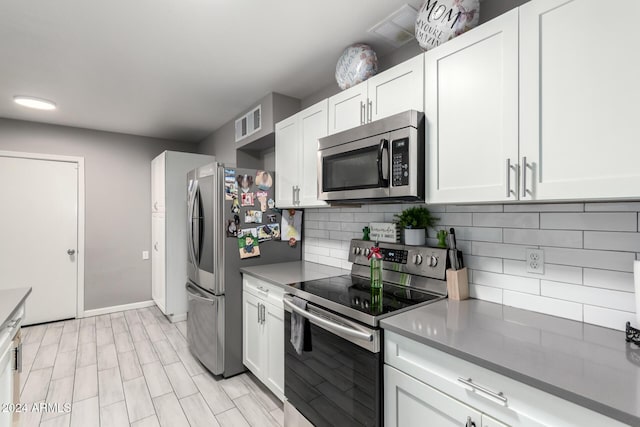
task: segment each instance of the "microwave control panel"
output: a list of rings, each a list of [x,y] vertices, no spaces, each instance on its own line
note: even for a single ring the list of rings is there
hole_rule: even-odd
[[[405,186],[409,184],[409,142],[408,138],[405,138],[392,141],[392,184],[393,187],[401,186]]]

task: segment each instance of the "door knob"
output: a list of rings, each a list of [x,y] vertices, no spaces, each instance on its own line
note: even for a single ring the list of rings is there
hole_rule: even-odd
[[[68,249],[67,252],[68,255],[74,255],[76,251],[73,249]]]

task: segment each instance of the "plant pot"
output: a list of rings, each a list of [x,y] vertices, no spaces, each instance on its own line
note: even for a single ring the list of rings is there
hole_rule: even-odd
[[[404,241],[405,245],[421,246],[425,246],[426,236],[426,229],[404,229]]]

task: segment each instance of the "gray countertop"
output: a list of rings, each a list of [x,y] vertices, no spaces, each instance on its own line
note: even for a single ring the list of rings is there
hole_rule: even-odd
[[[640,425],[640,347],[626,343],[623,332],[470,298],[464,301],[445,300],[397,315],[381,321],[381,327],[443,351],[631,425]]]
[[[241,272],[276,285],[284,286],[289,284],[338,276],[347,274],[351,274],[349,270],[303,261],[296,261],[292,262],[288,262],[241,268]]]
[[[22,288],[0,290],[0,330],[8,320],[11,319],[16,310],[25,300],[31,292],[31,287],[24,287]]]

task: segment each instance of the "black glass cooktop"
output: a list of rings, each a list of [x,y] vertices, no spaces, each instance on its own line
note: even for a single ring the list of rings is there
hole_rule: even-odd
[[[384,282],[381,292],[372,290],[369,279],[348,275],[334,277],[297,283],[289,285],[299,290],[372,316],[376,316],[388,313],[439,298],[440,296],[416,289]]]

